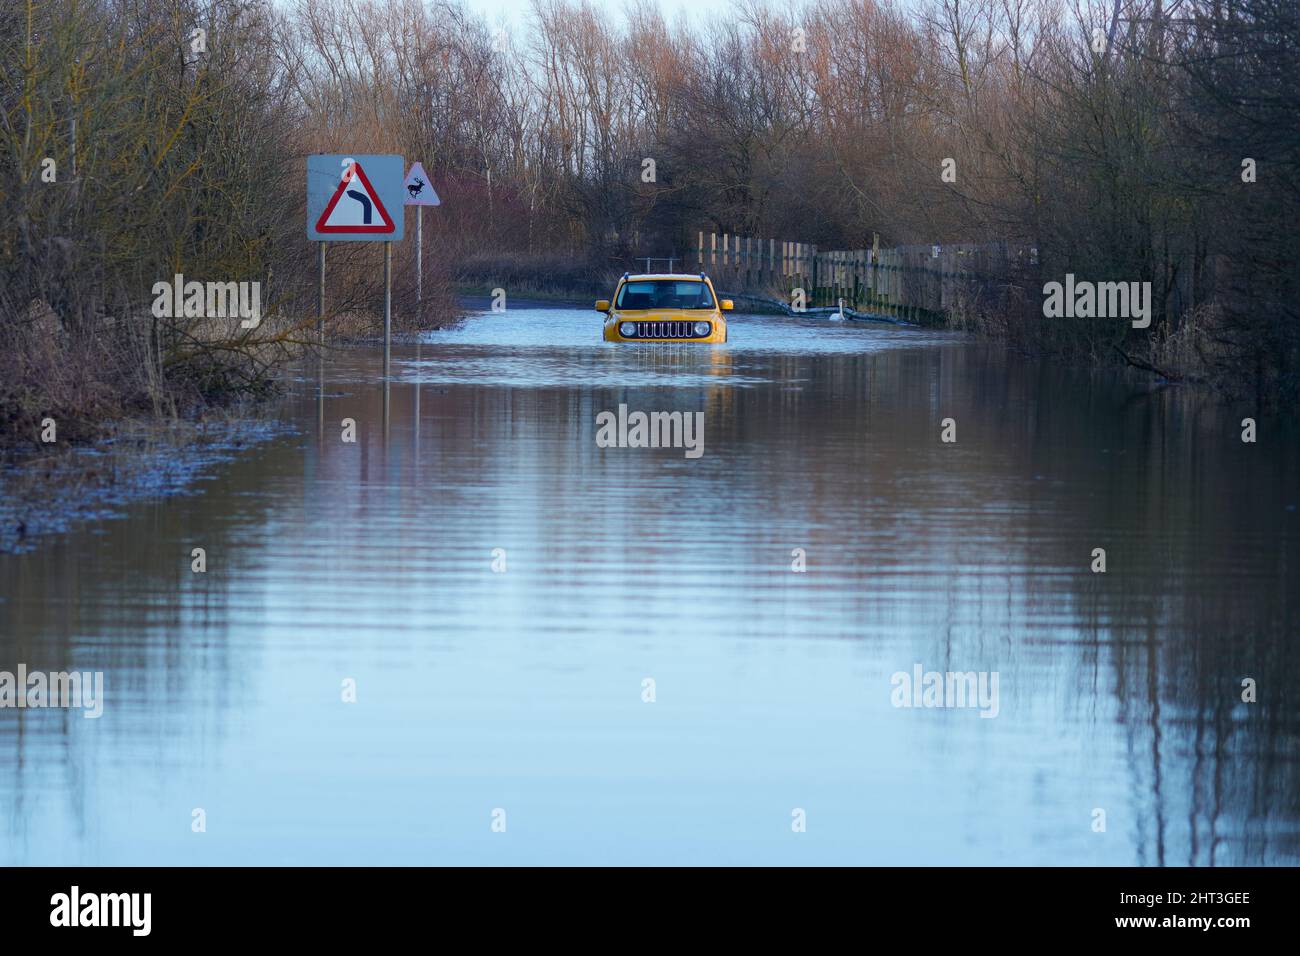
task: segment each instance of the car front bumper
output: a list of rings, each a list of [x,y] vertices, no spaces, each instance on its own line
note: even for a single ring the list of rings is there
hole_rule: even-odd
[[[727,342],[727,331],[726,322],[716,317],[684,319],[645,319],[624,317],[605,320],[603,339],[608,342],[673,344],[677,343],[720,344]],[[711,327],[710,334],[703,336],[695,335],[692,326],[696,321],[708,321]],[[634,323],[638,328],[638,335],[624,336],[619,328],[622,323]]]

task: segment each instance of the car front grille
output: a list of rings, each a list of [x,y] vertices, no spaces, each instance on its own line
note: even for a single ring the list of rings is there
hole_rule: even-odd
[[[635,338],[656,339],[682,339],[705,338],[709,334],[697,335],[693,329],[694,321],[637,321],[633,323],[637,329]]]

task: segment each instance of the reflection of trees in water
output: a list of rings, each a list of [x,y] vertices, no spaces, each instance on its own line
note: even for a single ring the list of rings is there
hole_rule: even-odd
[[[735,496],[780,503],[788,522],[814,529],[806,543],[825,565],[828,552],[858,579],[857,616],[868,627],[914,623],[918,613],[896,590],[943,588],[944,600],[931,593],[925,626],[946,640],[945,659],[973,604],[980,608],[984,640],[1001,640],[1003,657],[1013,660],[1046,643],[1055,673],[1074,673],[1075,694],[1057,704],[1072,720],[1095,724],[1109,714],[1104,695],[1112,693],[1128,756],[1131,804],[1109,809],[1110,825],[1133,835],[1142,864],[1254,864],[1300,856],[1293,831],[1300,820],[1300,786],[1295,758],[1300,721],[1294,690],[1300,683],[1300,652],[1292,641],[1299,625],[1300,567],[1290,507],[1297,503],[1299,443],[1272,421],[1260,445],[1240,443],[1240,414],[1189,391],[1116,388],[1115,381],[1013,357],[998,349],[957,348],[886,352],[876,355],[784,356],[768,360],[790,386],[751,390],[729,426],[740,443],[764,448],[767,467],[734,468]],[[957,420],[958,444],[940,445],[939,420],[950,415]],[[1109,572],[1096,576],[1088,570],[1092,547],[1106,547]],[[1241,679],[1250,676],[1259,683],[1259,703],[1241,703]],[[720,453],[726,423],[710,423],[713,454]],[[846,496],[861,503],[855,520],[844,528]]]
[[[277,452],[262,451],[219,466],[219,481],[206,486],[204,494],[173,496],[131,506],[129,516],[47,540],[29,554],[0,556],[0,668],[14,673],[20,661],[30,670],[104,672],[104,717],[89,721],[79,709],[0,709],[0,810],[15,835],[24,834],[33,812],[50,813],[48,793],[64,795],[79,832],[94,824],[97,767],[109,763],[124,743],[135,753],[143,742],[151,759],[182,765],[190,756],[164,744],[148,745],[163,738],[218,739],[225,733],[229,711],[255,666],[246,660],[248,646],[232,639],[232,587],[246,575],[251,550],[237,540],[241,532],[262,525],[272,504],[251,493],[261,485],[269,454],[287,454],[282,444]],[[207,572],[191,572],[191,547],[206,548]]]
[[[1300,677],[1300,655],[1289,638],[1296,633],[1300,570],[1293,557],[1297,542],[1285,527],[1286,508],[1297,496],[1296,444],[1273,431],[1269,447],[1240,443],[1240,416],[1182,393],[1163,393],[1112,407],[1105,403],[1058,425],[1069,434],[1090,435],[1126,452],[1134,460],[1090,474],[1086,484],[1113,489],[1111,495],[1087,497],[1087,518],[1101,528],[1109,524],[1129,532],[1110,549],[1107,580],[1071,578],[1084,591],[1070,596],[1071,607],[1084,610],[1096,633],[1097,653],[1111,673],[1126,733],[1134,783],[1133,811],[1141,863],[1180,865],[1247,864],[1297,858],[1295,839],[1274,842],[1271,835],[1292,831],[1300,817],[1300,785],[1293,756],[1300,719],[1292,691]],[[1258,704],[1243,704],[1241,681],[1248,676],[1259,682]],[[1052,408],[1069,415],[1070,406],[1053,402]]]
[[[1300,729],[1292,690],[1299,678],[1296,649],[1286,636],[1295,630],[1283,624],[1289,598],[1268,584],[1224,577],[1217,588],[1181,585],[1176,600],[1152,613],[1145,635],[1134,633],[1115,641],[1110,653],[1137,787],[1150,790],[1149,799],[1135,803],[1144,863],[1181,865],[1256,864],[1296,858],[1298,848],[1292,833],[1300,816],[1300,785],[1296,773],[1297,733]],[[1242,678],[1257,680],[1258,703],[1242,703]],[[1290,580],[1291,595],[1297,593],[1295,574],[1280,563],[1274,581]]]
[[[301,473],[307,521],[326,520],[333,512],[446,516],[465,496],[500,491],[500,521],[533,521],[547,561],[571,561],[574,536],[614,528],[628,541],[653,518],[602,499],[587,529],[572,529],[575,508],[596,508],[595,485],[652,459],[608,456],[594,444],[595,415],[622,402],[644,410],[706,410],[706,457],[697,463],[660,453],[663,478],[707,493],[716,541],[696,528],[690,545],[729,570],[729,588],[761,594],[791,547],[809,548],[812,585],[835,587],[858,640],[910,636],[923,656],[965,667],[974,647],[1029,678],[1052,677],[1060,723],[1123,749],[1130,804],[1107,808],[1110,829],[1134,840],[1142,864],[1261,863],[1295,858],[1300,789],[1296,767],[1297,607],[1300,571],[1294,557],[1299,444],[1262,420],[1260,445],[1241,446],[1238,415],[1181,392],[1145,392],[990,349],[960,346],[855,354],[774,354],[668,347],[619,352],[615,360],[647,383],[620,388],[423,387],[419,459],[413,451],[414,388],[392,386],[390,441],[382,441],[382,394],[367,371],[327,384],[322,435],[236,460],[200,495],[176,498],[18,557],[0,557],[0,668],[104,670],[113,721],[96,728],[96,753],[89,753],[79,713],[0,711],[0,800],[16,834],[34,807],[32,760],[55,760],[79,826],[93,818],[94,776],[108,733],[127,740],[221,736],[241,680],[256,664],[230,631],[240,596],[231,589],[260,550],[248,543],[278,506],[266,482]],[[338,553],[373,544],[361,522],[337,521]],[[655,561],[681,553],[681,540],[663,534],[636,547]],[[201,577],[189,571],[189,541],[208,550],[209,572]],[[345,414],[358,419],[357,447],[336,440]],[[1108,574],[1087,571],[1094,546],[1107,547]],[[957,445],[939,443],[939,420],[957,419]],[[1240,680],[1259,681],[1259,704],[1240,703]],[[595,351],[581,357],[596,379],[611,359]],[[314,381],[297,419],[316,419]],[[158,760],[185,760],[173,747],[157,747]],[[697,525],[705,516],[677,514],[662,520]]]

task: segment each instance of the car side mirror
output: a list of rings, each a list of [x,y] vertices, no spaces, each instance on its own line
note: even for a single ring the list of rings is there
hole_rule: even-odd
[[[610,305],[609,300],[602,300],[604,299],[595,301],[595,311],[605,312],[609,311]]]
[[[732,311],[734,308],[734,304],[732,300],[728,299],[722,299],[721,302],[721,307],[722,311]]]

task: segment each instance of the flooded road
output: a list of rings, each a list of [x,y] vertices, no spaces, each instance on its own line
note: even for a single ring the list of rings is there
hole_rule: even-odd
[[[1259,414],[1259,442],[1241,442],[1241,412],[1185,392],[1075,372],[944,334],[856,323],[736,316],[726,347],[602,345],[595,312],[513,308],[393,349],[392,385],[383,388],[381,349],[344,350],[302,370],[283,412],[296,429],[217,467],[187,495],[128,506],[122,516],[49,539],[31,554],[0,555],[0,670],[104,672],[103,716],[67,709],[0,709],[0,864],[749,863],[814,864],[1268,864],[1300,862],[1300,447],[1293,424]],[[597,415],[623,404],[630,410],[704,412],[703,456],[688,459],[681,448],[597,447]],[[997,697],[978,706],[929,706],[899,680],[921,672],[972,672]],[[205,549],[206,572],[191,571],[193,548]],[[957,441],[940,441],[948,417]]]

